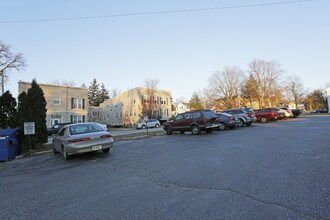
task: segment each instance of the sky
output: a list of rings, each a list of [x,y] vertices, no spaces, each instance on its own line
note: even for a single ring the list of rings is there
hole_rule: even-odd
[[[115,89],[123,91],[144,85],[145,79],[159,79],[158,88],[171,91],[173,100],[183,97],[188,101],[194,92],[199,92],[208,87],[209,79],[215,71],[221,70],[228,66],[237,66],[247,72],[249,63],[255,59],[278,62],[284,71],[282,79],[290,75],[298,75],[307,90],[324,89],[326,84],[330,82],[330,0],[314,0],[283,4],[275,3],[293,2],[289,0],[157,0],[58,0],[54,1],[34,0],[0,0],[1,9],[0,18],[0,41],[11,46],[11,52],[22,53],[26,59],[28,65],[25,71],[17,72],[13,71],[9,72],[5,90],[9,90],[17,98],[19,80],[30,82],[34,79],[39,83],[50,83],[56,80],[74,82],[78,87],[84,84],[88,87],[95,78],[99,84],[103,83],[109,91]],[[171,11],[171,13],[149,13]],[[173,12],[180,10],[189,10],[185,12]]]

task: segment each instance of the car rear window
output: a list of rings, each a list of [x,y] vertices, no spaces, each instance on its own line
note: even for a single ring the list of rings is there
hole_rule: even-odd
[[[80,124],[78,125],[74,125],[70,126],[69,130],[71,135],[75,135],[80,134],[89,133],[101,131],[104,131],[101,126],[100,126],[96,124]]]
[[[205,118],[209,119],[214,118],[216,117],[215,113],[211,111],[205,111],[203,112],[205,117]]]

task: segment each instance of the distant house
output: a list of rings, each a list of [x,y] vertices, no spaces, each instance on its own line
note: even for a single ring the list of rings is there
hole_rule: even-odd
[[[171,116],[172,111],[171,94],[169,91],[154,89],[151,91],[147,88],[141,87],[137,87],[126,91],[119,94],[113,98],[108,100],[101,104],[98,110],[94,109],[90,112],[90,116],[92,113],[95,120],[108,125],[133,125],[143,118],[147,118],[150,113],[153,118],[159,119],[160,121],[164,121],[168,120]]]
[[[185,102],[179,102],[175,107],[175,111],[174,113],[175,115],[189,111],[190,111],[190,104]]]
[[[47,123],[47,127],[51,127],[53,125],[57,123],[62,123],[67,122],[78,123],[87,121],[88,107],[88,88],[73,87],[65,86],[61,86],[46,84],[41,84],[37,83],[43,91],[47,104],[47,114],[46,119]],[[20,95],[23,91],[27,92],[30,87],[32,83],[20,81],[18,83],[18,90]]]

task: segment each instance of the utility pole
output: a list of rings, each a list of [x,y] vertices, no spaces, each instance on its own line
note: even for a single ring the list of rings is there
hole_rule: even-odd
[[[0,70],[1,80],[1,90],[2,88],[1,93],[2,91],[1,95],[5,94],[4,93],[4,74],[3,70]]]

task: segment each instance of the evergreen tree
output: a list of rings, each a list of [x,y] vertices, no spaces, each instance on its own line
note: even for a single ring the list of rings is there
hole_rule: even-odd
[[[190,104],[191,110],[198,110],[203,109],[202,102],[200,98],[196,92],[194,92],[192,97],[190,101]]]
[[[39,86],[36,81],[37,80],[33,80],[31,88],[28,90],[26,100],[25,100],[28,105],[26,109],[25,120],[24,122],[35,122],[35,135],[32,135],[31,138],[32,147],[34,148],[39,145],[47,142],[48,138],[47,128],[46,123],[46,111],[47,113],[46,104],[47,104],[44,95],[43,91]]]
[[[102,82],[101,87],[99,94],[99,104],[103,103],[104,101],[110,98],[109,93],[110,92],[106,89],[104,84]]]
[[[24,122],[28,122],[26,120],[26,112],[28,112],[28,105],[27,98],[27,94],[26,92],[22,92],[18,97],[17,117],[20,132],[19,133],[19,139],[21,150],[24,152],[26,152],[28,148],[27,147],[28,140],[24,134]]]
[[[16,113],[17,115],[16,104],[17,106],[16,100],[9,91],[7,91],[1,96],[0,97],[0,128],[13,128],[17,127],[17,120]]]
[[[253,106],[253,101],[255,101],[259,100],[260,97],[257,86],[257,82],[251,73],[249,77],[246,81],[244,86],[243,84],[242,93],[242,97],[248,100],[249,100],[251,109]]]
[[[91,84],[88,89],[88,95],[89,105],[92,106],[98,106],[106,100],[110,98],[109,93],[110,92],[106,89],[104,84],[102,83],[100,88],[99,84],[98,84],[96,79],[94,79],[92,83],[91,81]]]
[[[92,83],[91,81],[91,84],[88,89],[88,95],[89,105],[94,106],[99,106],[100,102],[99,98],[100,96],[99,84],[97,82],[95,78]]]

